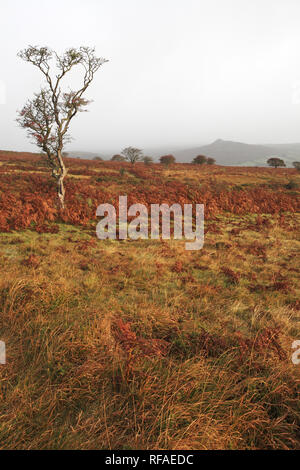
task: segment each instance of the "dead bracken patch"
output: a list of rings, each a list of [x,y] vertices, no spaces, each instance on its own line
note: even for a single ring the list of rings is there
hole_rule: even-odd
[[[40,262],[40,258],[37,256],[33,254],[26,258],[24,259],[22,263],[25,266],[33,268],[37,268],[39,266]]]
[[[230,282],[233,284],[238,284],[241,276],[240,273],[238,273],[227,267],[223,267],[221,270],[223,274],[225,274],[229,281]]]
[[[261,243],[257,241],[255,241],[251,244],[243,246],[244,249],[248,251],[247,252],[253,255],[261,257],[265,259],[266,259],[266,246]]]
[[[182,262],[178,260],[178,262],[177,260],[172,268],[172,271],[178,273],[182,273],[180,272],[186,271],[186,268],[184,267]]]
[[[274,353],[278,358],[279,360],[283,361],[287,359],[287,354],[283,349],[279,342],[279,336],[280,332],[279,328],[266,328],[254,338],[247,338],[239,332],[236,333],[238,343],[241,357],[242,360],[251,353],[255,351],[257,353],[266,353],[270,354]]]
[[[125,352],[128,353],[134,352],[135,359],[141,356],[165,356],[169,348],[169,343],[162,339],[158,339],[152,338],[148,339],[140,337],[139,338],[133,330],[130,322],[125,322],[120,319],[115,322],[113,330],[114,335],[116,340],[120,345]]]
[[[36,225],[35,227],[35,231],[39,233],[58,233],[59,231],[59,226],[57,225],[52,225],[43,224],[39,225]]]

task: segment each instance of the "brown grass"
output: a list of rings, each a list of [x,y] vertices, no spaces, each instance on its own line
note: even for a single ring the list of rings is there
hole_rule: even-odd
[[[227,211],[206,222],[205,248],[198,252],[186,252],[183,241],[138,240],[134,241],[100,241],[95,237],[93,224],[84,227],[59,222],[46,224],[55,231],[31,228],[2,234],[0,240],[0,310],[0,339],[6,342],[8,364],[0,366],[0,448],[5,449],[300,449],[300,368],[291,362],[291,344],[299,335],[299,273],[297,261],[299,246],[299,213],[271,214],[233,214]],[[270,183],[285,177],[289,170],[217,168],[193,171],[212,171],[215,178],[230,180],[233,185],[242,180],[260,182],[265,176]],[[179,179],[188,173],[188,165],[165,170],[170,178]],[[153,169],[162,179],[161,170]]]

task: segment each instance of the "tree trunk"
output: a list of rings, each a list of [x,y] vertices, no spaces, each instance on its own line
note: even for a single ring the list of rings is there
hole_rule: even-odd
[[[66,174],[64,171],[58,178],[57,182],[58,186],[57,187],[57,191],[61,209],[64,209],[65,205],[64,202],[65,196],[64,179]]]
[[[65,194],[64,179],[67,173],[67,171],[65,167],[62,155],[61,150],[58,150],[57,156],[58,158],[60,168],[57,177],[57,191],[61,209],[64,209],[65,205],[64,202],[65,198]]]

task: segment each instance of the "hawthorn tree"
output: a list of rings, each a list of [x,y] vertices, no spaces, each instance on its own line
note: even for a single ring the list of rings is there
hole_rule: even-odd
[[[125,157],[121,155],[117,154],[116,154],[112,156],[111,161],[114,161],[121,162],[125,161]]]
[[[294,168],[298,170],[299,172],[300,170],[300,162],[298,161],[297,161],[293,162],[293,164]]]
[[[149,156],[144,156],[142,159],[143,163],[146,165],[150,165],[154,163],[153,158]]]
[[[208,157],[207,160],[206,164],[207,163],[209,165],[214,165],[216,161],[214,158],[210,157]]]
[[[134,165],[136,162],[141,160],[143,155],[143,153],[140,149],[132,147],[128,147],[124,149],[123,149],[121,153],[127,161]]]
[[[89,47],[71,48],[60,55],[46,47],[31,46],[19,52],[18,56],[25,61],[31,63],[41,71],[46,81],[46,86],[37,93],[29,100],[18,114],[17,122],[23,128],[27,130],[28,137],[40,148],[47,159],[57,184],[57,192],[61,208],[64,208],[65,193],[64,180],[67,173],[63,156],[64,144],[70,140],[68,133],[71,120],[75,117],[78,112],[86,111],[86,106],[91,102],[84,98],[84,94],[94,78],[95,73],[107,60],[103,58],[98,58],[95,54],[95,49]],[[62,91],[62,81],[76,65],[82,66],[82,81],[77,90]],[[56,64],[52,67],[53,58]]]
[[[200,165],[207,163],[207,157],[203,155],[199,155],[195,157],[192,162],[194,164],[202,164]]]
[[[285,162],[281,159],[277,157],[272,157],[267,160],[267,163],[269,166],[277,168],[278,167],[286,167]]]
[[[175,163],[176,160],[174,156],[170,154],[169,155],[165,155],[160,157],[159,159],[161,164],[168,166]]]

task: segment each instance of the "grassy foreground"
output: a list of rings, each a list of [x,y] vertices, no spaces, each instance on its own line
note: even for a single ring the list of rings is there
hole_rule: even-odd
[[[6,342],[8,364],[0,366],[0,448],[8,449],[300,449],[300,367],[291,363],[292,341],[300,339],[299,288],[299,213],[261,214],[231,214],[227,211],[207,221],[204,249],[194,252],[186,251],[182,241],[98,241],[90,226],[84,226],[56,221],[57,233],[40,233],[32,227],[0,234],[1,273],[0,288],[0,339]],[[258,184],[260,173],[247,174],[246,169],[230,176],[235,171],[228,168],[221,172],[227,180],[239,184]],[[182,178],[179,166],[168,170],[161,178]],[[280,173],[274,170],[274,181],[278,182]]]

